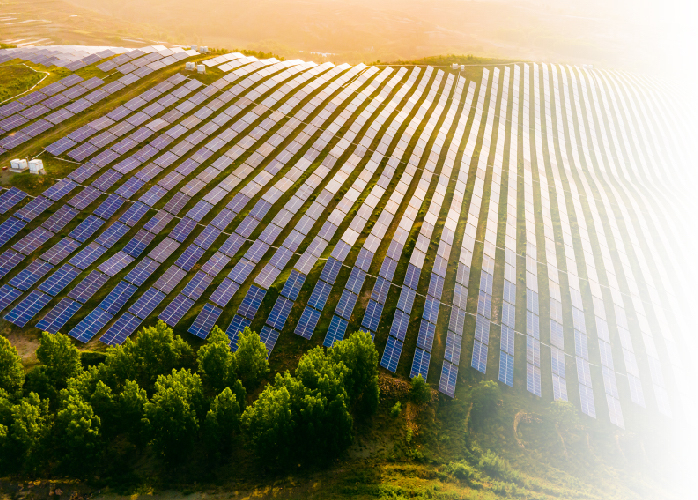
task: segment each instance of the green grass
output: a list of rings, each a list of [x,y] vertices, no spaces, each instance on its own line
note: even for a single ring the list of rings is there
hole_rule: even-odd
[[[7,65],[1,66],[0,77],[0,102],[10,99],[28,90],[38,83],[44,75],[40,73],[36,72],[25,66],[17,64],[13,65]]]

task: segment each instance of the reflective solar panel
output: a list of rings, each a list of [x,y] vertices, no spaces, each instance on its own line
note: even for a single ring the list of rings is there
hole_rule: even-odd
[[[196,227],[197,223],[193,220],[187,217],[183,217],[171,232],[170,232],[169,236],[174,239],[181,243],[183,242]]]
[[[78,185],[70,179],[62,179],[55,184],[44,191],[43,195],[49,199],[54,201],[58,201],[74,189]],[[0,204],[2,201],[0,199]]]
[[[12,303],[23,294],[21,291],[6,284],[0,287],[0,311],[4,310]]]
[[[427,351],[431,351],[432,346],[435,334],[435,325],[427,321],[421,320],[420,327],[417,340],[417,345],[418,347]]]
[[[120,316],[100,339],[100,342],[110,345],[121,345],[129,336],[135,332],[143,320],[127,312]]]
[[[182,294],[194,300],[198,300],[214,279],[202,271],[198,271],[194,277],[187,284],[182,292]]]
[[[476,339],[474,343],[473,352],[471,366],[482,373],[486,373],[487,358],[488,346],[477,340]]]
[[[177,324],[191,308],[194,304],[195,301],[181,294],[168,304],[158,318],[166,323],[168,326],[173,327],[177,325]]]
[[[45,221],[44,221],[41,226],[54,233],[60,232],[79,212],[66,204],[62,206]]]
[[[69,261],[71,265],[83,270],[87,268],[97,260],[106,252],[105,248],[93,242],[84,248]]]
[[[95,242],[106,248],[110,248],[117,242],[126,234],[129,232],[130,228],[126,225],[119,222],[114,222],[103,232],[95,239]]]
[[[235,255],[246,241],[244,238],[234,233],[230,236],[229,236],[222,246],[220,247],[219,251],[231,257]]]
[[[3,192],[0,196],[0,215],[5,213],[28,196],[25,192],[13,186],[11,188]]]
[[[370,300],[367,305],[365,313],[361,324],[363,328],[364,328],[371,332],[376,333],[380,320],[383,308],[383,304],[377,302],[373,300]]]
[[[149,252],[148,256],[153,259],[161,263],[168,259],[180,245],[177,241],[167,237],[158,244],[158,245]]]
[[[238,314],[248,319],[252,320],[260,306],[263,299],[267,291],[252,284],[246,295],[239,307]]]
[[[152,186],[147,192],[140,197],[138,201],[143,203],[151,207],[164,196],[168,191],[159,186]]]
[[[107,275],[111,277],[115,276],[133,262],[134,258],[122,251],[119,251],[104,262],[99,265],[98,269]]]
[[[103,329],[106,325],[114,316],[97,307],[94,309],[72,329],[69,331],[69,335],[84,343],[88,342]]]
[[[162,276],[160,276],[154,286],[157,289],[167,295],[177,286],[186,275],[186,271],[176,265],[172,265]]]
[[[409,263],[407,272],[403,283],[410,288],[414,290],[418,289],[417,288],[421,271],[422,270]]]
[[[403,286],[398,301],[397,308],[407,313],[410,313],[416,296],[416,291],[406,286]]]
[[[208,336],[216,321],[222,312],[222,309],[219,308],[208,303],[206,303],[197,317],[188,330],[188,332],[193,334],[200,338],[204,339]]]
[[[100,206],[95,209],[93,213],[98,216],[108,220],[110,218],[116,213],[123,204],[125,200],[117,195],[113,194],[108,196],[108,197]]]
[[[266,323],[272,327],[280,331],[282,330],[287,319],[291,311],[294,302],[283,297],[279,297],[277,300],[268,317]]]
[[[116,314],[126,303],[135,292],[137,287],[125,281],[121,281],[116,285],[102,301],[99,305],[99,307],[111,315]]]
[[[236,283],[229,278],[226,277],[220,285],[216,289],[211,295],[210,300],[219,306],[222,307],[226,306],[232,298],[235,293],[239,290],[240,285]]]
[[[406,313],[398,309],[396,309],[395,313],[391,327],[390,334],[395,337],[404,342],[405,337],[409,324],[409,313]]]
[[[500,381],[513,388],[514,364],[514,360],[513,356],[503,351],[500,351],[499,375],[498,378]]]
[[[346,320],[350,320],[352,312],[358,298],[357,295],[346,289],[342,293],[335,310],[336,314],[342,317]]]
[[[440,304],[439,301],[430,296],[425,299],[423,315],[423,319],[432,323],[432,324],[436,324],[438,319],[439,309]]]
[[[0,254],[0,278],[5,276],[21,262],[25,259],[25,255],[22,254],[10,249]]]
[[[201,269],[203,271],[211,276],[217,276],[228,263],[230,262],[230,258],[220,252],[216,252],[207,262],[202,265]]]
[[[98,198],[102,193],[97,189],[93,187],[88,186],[83,188],[83,190],[72,198],[68,202],[71,206],[78,210],[84,210]]]
[[[155,235],[149,232],[144,230],[140,230],[135,237],[131,239],[123,249],[124,252],[136,258],[143,252],[152,241],[155,237]]]
[[[181,211],[191,198],[191,197],[181,192],[177,192],[165,205],[164,210],[170,214],[177,215]]]
[[[237,350],[237,342],[240,334],[245,328],[249,326],[251,322],[247,319],[237,314],[236,314],[230,324],[226,331],[226,333],[231,342],[231,348],[233,351]]]
[[[12,278],[9,283],[14,287],[24,291],[28,290],[50,271],[54,266],[39,259],[37,259],[29,264],[26,268],[22,269],[19,273]]]
[[[212,225],[207,225],[202,232],[198,235],[194,241],[195,244],[207,250],[215,241],[221,233],[221,230]]]
[[[308,304],[321,312],[324,308],[330,293],[332,286],[329,284],[319,279],[316,284],[309,300],[308,299]]]
[[[64,298],[39,321],[36,326],[37,328],[52,334],[57,333],[74,315],[80,308],[83,305],[73,300],[66,298]]]
[[[321,273],[321,279],[327,283],[334,284],[337,276],[342,267],[342,263],[331,257],[329,257]]]
[[[180,255],[175,264],[186,271],[191,270],[198,261],[204,254],[204,250],[196,245],[192,244]]]
[[[54,297],[69,285],[73,281],[74,281],[81,272],[69,264],[65,264],[57,270],[42,283],[39,285],[38,289],[43,291]]]
[[[263,326],[260,333],[260,337],[261,341],[265,344],[267,351],[267,356],[268,358],[274,348],[279,336],[280,332],[268,326]]]
[[[86,219],[79,224],[74,230],[69,233],[70,237],[82,243],[88,240],[105,222],[104,220],[94,215],[89,215]]]
[[[413,378],[421,374],[425,381],[427,380],[428,371],[430,362],[431,353],[417,348],[414,357],[413,362],[410,373],[410,378]]]
[[[439,391],[453,398],[455,394],[455,388],[458,372],[458,365],[445,361],[442,366],[442,371],[439,384]]]
[[[33,230],[27,235],[14,244],[12,247],[15,251],[28,255],[32,253],[54,236],[55,234],[41,227],[38,227]]]
[[[334,315],[329,326],[327,334],[323,343],[323,346],[330,348],[333,347],[336,342],[343,340],[346,329],[348,325],[348,322],[336,315]]]
[[[147,257],[138,262],[136,266],[129,272],[125,279],[127,281],[137,286],[141,286],[157,269],[161,264],[149,258]]]
[[[14,217],[11,217],[6,220],[0,224],[0,246],[4,245],[9,241],[21,230],[25,227],[26,223]]]
[[[299,292],[303,285],[306,279],[305,275],[298,272],[297,270],[293,269],[289,277],[285,283],[281,295],[293,301],[297,300]]]
[[[108,169],[107,171],[94,181],[93,181],[91,185],[96,188],[103,192],[105,192],[119,180],[123,175],[111,169]]]
[[[203,218],[214,206],[205,201],[201,200],[191,209],[188,212],[186,216],[200,223]]]
[[[462,338],[450,331],[448,331],[446,341],[446,347],[444,357],[446,360],[452,363],[459,364],[460,362],[461,348]]]
[[[155,288],[148,288],[127,311],[142,319],[146,319],[162,301],[165,297],[165,294],[161,291]]]
[[[391,336],[388,336],[386,347],[381,358],[380,365],[395,374],[402,350],[403,343]]]
[[[350,276],[345,287],[347,290],[351,290],[354,294],[359,295],[363,286],[366,275],[365,271],[357,267],[353,267],[351,271]]]
[[[231,271],[228,276],[234,281],[242,285],[254,268],[254,264],[243,258],[239,261]]]
[[[5,320],[9,321],[19,327],[23,327],[44,307],[51,301],[51,296],[35,290],[32,292],[8,313],[4,317]]]

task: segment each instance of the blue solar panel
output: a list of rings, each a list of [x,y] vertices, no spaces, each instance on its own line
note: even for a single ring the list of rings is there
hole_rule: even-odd
[[[123,249],[123,251],[135,258],[139,257],[141,253],[145,250],[150,243],[155,237],[155,235],[149,232],[144,230],[140,230],[135,237],[131,239]]]
[[[192,325],[188,328],[188,332],[193,334],[200,338],[205,339],[209,334],[223,310],[208,303],[206,303]]]
[[[20,209],[15,212],[15,215],[19,218],[27,222],[31,221],[50,207],[53,203],[52,201],[40,195],[29,202]]]
[[[453,305],[451,312],[449,323],[449,329],[459,335],[462,335],[466,313],[465,311]]]
[[[43,195],[50,199],[54,201],[58,201],[66,195],[75,188],[77,184],[71,180],[67,179],[63,179],[58,182],[44,191]]]
[[[485,344],[489,344],[490,323],[487,319],[483,317],[478,315],[476,319],[475,338],[479,341]]]
[[[142,319],[146,319],[162,301],[165,297],[164,293],[154,288],[148,288],[128,310],[132,314]]]
[[[307,304],[320,311],[323,310],[329,296],[332,286],[329,284],[319,279],[316,284],[309,300]]]
[[[384,305],[387,299],[387,296],[390,290],[391,282],[387,280],[382,277],[378,277],[372,291],[372,300]]]
[[[110,218],[116,213],[123,204],[125,200],[121,197],[115,194],[111,194],[110,196],[95,209],[93,213],[98,216],[108,220]]]
[[[144,194],[137,200],[151,207],[164,196],[168,191],[159,186],[153,186]]]
[[[255,285],[252,285],[246,295],[239,307],[238,314],[251,320],[253,319],[260,306],[263,299],[266,294],[266,290],[261,289]]]
[[[4,310],[13,302],[22,295],[21,291],[6,284],[0,288],[0,311]]]
[[[93,242],[93,243],[84,248],[69,261],[70,264],[82,270],[87,268],[106,252],[105,248]]]
[[[403,283],[411,289],[416,290],[418,286],[419,279],[421,271],[422,270],[409,263],[407,272]]]
[[[68,264],[65,264],[57,270],[42,283],[39,285],[38,289],[43,291],[54,297],[69,285],[73,281],[74,281],[81,272]]]
[[[249,275],[254,269],[254,264],[250,262],[243,258],[239,261],[231,271],[228,276],[234,281],[242,285]]]
[[[129,232],[130,228],[126,225],[119,222],[114,222],[103,232],[94,241],[105,248],[110,248],[126,234]]]
[[[211,276],[217,276],[230,261],[230,258],[220,252],[216,252],[213,256],[210,257],[208,261],[203,264],[201,268],[203,271]]]
[[[230,324],[226,331],[226,333],[229,338],[231,342],[231,348],[233,351],[237,350],[237,343],[240,333],[247,327],[251,324],[251,321],[237,314],[236,314]]]
[[[244,257],[252,262],[257,263],[261,261],[264,255],[269,249],[269,245],[268,245],[260,240],[256,240],[246,253]]]
[[[434,273],[431,274],[431,279],[428,291],[428,294],[434,297],[440,301],[442,293],[444,282],[444,278]]]
[[[321,273],[321,279],[327,283],[334,284],[337,276],[343,264],[331,257],[329,257]]]
[[[4,245],[12,239],[22,229],[23,229],[26,223],[14,217],[11,217],[6,220],[0,224],[0,246]]]
[[[116,285],[99,305],[100,308],[112,315],[116,314],[126,303],[135,292],[137,287],[125,281],[121,281]]]
[[[343,340],[344,335],[349,322],[335,315],[332,319],[326,336],[323,345],[328,348],[333,347],[336,342]]]
[[[212,225],[207,225],[202,232],[198,235],[194,241],[195,244],[201,247],[206,250],[212,245],[221,233],[221,231]]]
[[[417,342],[417,346],[420,348],[430,352],[433,342],[435,334],[435,325],[425,320],[422,320],[420,326]]]
[[[115,276],[133,262],[134,258],[122,251],[120,251],[110,257],[104,262],[99,265],[98,269],[107,275],[111,277]]]
[[[92,186],[100,190],[100,191],[105,192],[119,180],[123,175],[109,168],[106,172],[101,175],[101,176],[91,183],[91,187]]]
[[[145,225],[144,223],[143,229],[150,232],[150,233],[157,234],[163,230],[173,219],[173,216],[162,210],[159,210]]]
[[[191,209],[188,212],[186,216],[200,223],[203,218],[214,206],[206,201],[201,200]]]
[[[14,186],[0,195],[0,214],[4,214],[27,196],[27,194]]]
[[[131,177],[118,188],[115,190],[115,194],[119,195],[126,199],[131,198],[139,189],[145,185],[145,181],[140,179],[136,177]]]
[[[89,239],[105,222],[104,220],[94,215],[89,215],[86,219],[77,226],[74,230],[69,233],[69,236],[74,239],[83,243]]]
[[[19,327],[23,327],[44,307],[49,303],[52,297],[51,296],[35,290],[33,291],[23,300],[8,313],[3,318],[7,320]]]
[[[374,254],[368,250],[365,247],[360,250],[355,266],[363,270],[364,272],[368,272],[370,266],[373,258]]]
[[[381,358],[380,365],[395,374],[401,354],[403,345],[403,343],[391,336],[388,336],[386,347]]]
[[[458,369],[458,365],[445,361],[442,366],[442,371],[439,383],[439,391],[453,398],[455,394],[455,386],[457,381]]]
[[[194,300],[198,300],[214,279],[202,271],[198,271],[196,275],[189,281],[182,292],[186,296]]]
[[[234,282],[229,278],[225,277],[223,281],[211,295],[210,300],[219,306],[222,307],[226,306],[232,298],[234,294],[238,291],[240,285]]]
[[[77,210],[67,205],[63,205],[44,222],[41,226],[54,233],[59,233],[73,218],[79,214]]]
[[[295,269],[293,269],[289,277],[285,283],[281,294],[294,302],[298,297],[298,295],[306,279],[306,276]]]
[[[129,336],[135,332],[142,321],[141,319],[127,312],[120,316],[100,339],[100,342],[110,345],[121,345]]]
[[[436,325],[438,318],[439,312],[439,308],[440,304],[438,300],[430,296],[426,298],[424,307],[423,316],[424,319]]]
[[[499,375],[498,378],[500,381],[513,388],[514,362],[514,358],[510,355],[503,351],[500,351]]]
[[[231,257],[233,257],[240,249],[246,240],[242,237],[234,233],[224,242],[224,244],[220,247],[219,251]]]
[[[381,304],[373,300],[370,300],[366,308],[365,314],[362,323],[362,327],[372,332],[376,332],[379,324],[383,308],[383,304]]]
[[[474,345],[471,366],[482,373],[486,373],[488,346],[477,340],[475,340]]]
[[[161,320],[171,327],[176,326],[179,322],[195,303],[195,301],[181,294],[168,304],[158,317]]]
[[[78,210],[83,210],[87,208],[90,204],[97,200],[102,193],[98,189],[88,186],[83,189],[83,190],[68,201],[69,204]]]
[[[345,287],[347,290],[351,290],[354,294],[359,295],[363,286],[365,280],[366,274],[363,270],[357,267],[353,267],[351,271],[350,276]]]
[[[183,217],[169,235],[172,238],[182,243],[196,227],[197,223],[193,220],[187,217]]]
[[[127,281],[137,286],[141,286],[155,271],[159,266],[161,264],[145,256],[143,260],[139,261],[135,267],[129,272],[125,279]]]
[[[418,348],[416,349],[410,374],[410,378],[413,378],[421,374],[425,381],[427,380],[428,371],[430,362],[430,352],[424,351]]]
[[[448,361],[455,364],[460,364],[461,348],[462,338],[450,331],[448,331],[446,341],[446,347],[445,351],[444,358]]]
[[[21,262],[25,259],[25,255],[22,254],[10,249],[6,251],[0,255],[0,278],[5,276]]]
[[[67,298],[64,298],[36,324],[37,328],[52,334],[57,333],[72,317],[80,308],[82,304]]]
[[[228,227],[235,217],[236,213],[227,208],[225,208],[217,214],[211,222],[211,224],[222,231]]]
[[[27,235],[12,246],[13,249],[23,254],[28,255],[32,253],[54,236],[55,234],[41,227],[38,227],[33,230]]]
[[[186,271],[190,271],[204,254],[204,249],[192,244],[180,255],[175,264]]]
[[[287,299],[283,297],[279,297],[270,313],[266,323],[277,330],[282,330],[293,306],[293,301]]]
[[[304,311],[299,320],[294,333],[303,337],[309,340],[312,336],[315,328],[320,318],[321,313],[309,306],[307,306]]]
[[[89,342],[101,329],[105,327],[108,322],[113,318],[113,315],[106,312],[98,307],[94,309],[72,329],[69,331],[69,335],[82,342]]]
[[[414,300],[416,296],[416,291],[406,286],[402,286],[401,293],[398,301],[397,308],[407,313],[410,313],[413,305]]]
[[[70,298],[74,299],[83,304],[88,300],[99,290],[105,285],[108,280],[107,276],[96,270],[94,270],[70,291],[68,295]]]
[[[265,344],[267,351],[267,356],[268,358],[274,348],[279,336],[280,332],[268,326],[263,326],[260,335],[261,341]]]
[[[395,337],[402,341],[405,341],[405,337],[409,324],[409,314],[402,311],[396,308],[392,325],[391,326],[390,335]]]
[[[14,287],[24,291],[28,290],[50,271],[54,266],[39,259],[37,259],[29,264],[26,268],[22,270],[15,276],[8,282]]]
[[[358,298],[355,294],[350,291],[345,289],[342,294],[335,309],[335,313],[348,321],[351,317],[352,312]]]

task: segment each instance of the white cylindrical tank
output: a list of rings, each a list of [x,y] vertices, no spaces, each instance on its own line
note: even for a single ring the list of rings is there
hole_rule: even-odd
[[[197,45],[191,45],[191,50],[197,51],[198,47]]]
[[[186,66],[186,70],[193,71],[197,70],[196,69],[196,64],[193,62],[187,62],[185,68]]]
[[[38,174],[43,172],[44,169],[42,160],[38,159],[34,159],[28,162],[30,173]]]
[[[198,74],[205,74],[206,67],[202,64],[196,66]]]
[[[202,46],[199,48],[199,52],[204,53],[208,53],[209,50],[207,46]]]
[[[14,159],[10,161],[11,166],[11,170],[22,171],[27,169],[28,167],[27,161],[24,159]]]
[[[463,71],[465,66],[464,65],[460,65],[460,70]]]

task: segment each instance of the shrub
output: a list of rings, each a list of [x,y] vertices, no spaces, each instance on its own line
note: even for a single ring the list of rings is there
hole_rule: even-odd
[[[469,464],[464,460],[459,461],[453,461],[448,464],[446,468],[447,473],[455,477],[460,480],[464,481],[468,480],[476,474],[475,469]]]
[[[399,416],[401,413],[401,403],[397,401],[391,410],[391,416],[395,418]]]
[[[410,392],[413,399],[418,403],[425,403],[431,401],[431,390],[429,386],[424,379],[420,373],[417,377],[414,377],[411,382],[411,390]]]

